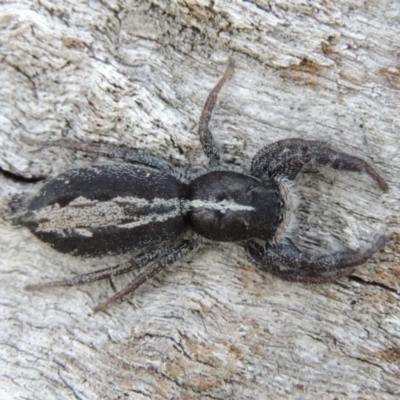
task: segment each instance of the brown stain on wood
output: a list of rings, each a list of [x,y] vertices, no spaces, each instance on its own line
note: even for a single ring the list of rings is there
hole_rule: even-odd
[[[371,279],[375,282],[379,283],[395,291],[399,291],[400,281],[400,232],[394,232],[384,248],[374,257],[377,263],[377,266],[375,270],[371,275]]]
[[[85,43],[82,41],[76,38],[70,37],[64,37],[62,40],[63,45],[69,48],[81,48],[85,47]]]
[[[292,64],[289,68],[280,73],[281,78],[285,79],[289,79],[296,84],[300,86],[305,85],[310,86],[318,89],[321,85],[318,77],[322,76],[322,70],[321,66],[311,60],[307,58],[303,58],[300,62],[296,64]]]
[[[381,351],[373,352],[368,353],[375,358],[391,363],[399,363],[400,361],[400,348],[396,347],[392,347]]]
[[[391,86],[395,88],[400,88],[400,72],[399,68],[391,67],[387,68],[380,68],[378,72],[380,73]]]
[[[337,46],[340,41],[340,35],[334,34],[332,35],[328,35],[326,39],[326,40],[321,41],[320,47],[323,54],[329,58],[337,64],[341,64],[342,60],[342,55],[336,49]]]
[[[319,75],[321,70],[321,67],[316,63],[306,58],[303,58],[300,63],[291,65],[289,69],[293,71],[299,71],[308,73],[314,75]]]

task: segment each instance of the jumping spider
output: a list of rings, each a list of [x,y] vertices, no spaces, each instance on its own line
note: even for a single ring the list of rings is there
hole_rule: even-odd
[[[221,162],[219,149],[209,129],[210,118],[219,92],[232,70],[231,63],[223,76],[210,93],[202,112],[199,124],[200,142],[210,164],[208,171],[189,181],[184,180],[173,165],[162,159],[138,150],[101,144],[87,144],[62,140],[51,144],[124,161],[123,162],[70,170],[49,181],[31,201],[21,220],[37,237],[59,251],[79,256],[95,256],[133,252],[137,255],[128,262],[61,281],[27,286],[28,290],[57,286],[73,286],[116,276],[146,265],[150,266],[124,288],[95,309],[99,311],[133,291],[164,268],[195,251],[205,241],[241,242],[250,258],[259,268],[287,280],[319,283],[331,281],[350,273],[354,266],[363,263],[384,245],[386,237],[382,236],[369,248],[363,252],[343,251],[313,259],[300,251],[284,234],[294,212],[290,192],[290,185],[305,164],[311,161],[314,165],[327,166],[337,170],[368,173],[385,192],[388,188],[384,180],[368,163],[359,158],[332,149],[327,143],[296,138],[283,140],[267,145],[253,157],[249,171],[237,173]]]

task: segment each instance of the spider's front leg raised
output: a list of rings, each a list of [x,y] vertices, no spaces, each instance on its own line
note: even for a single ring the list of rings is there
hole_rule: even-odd
[[[218,146],[215,141],[209,128],[209,124],[211,117],[217,98],[219,92],[224,84],[231,74],[233,70],[233,62],[231,59],[223,76],[211,91],[207,99],[202,112],[199,123],[199,127],[198,131],[200,139],[201,144],[204,152],[210,161],[210,166],[215,166],[220,164],[220,151]]]
[[[265,174],[270,178],[277,180],[283,178],[294,180],[305,164],[311,161],[317,166],[326,166],[341,171],[364,172],[371,176],[378,184],[382,191],[387,191],[388,187],[383,178],[365,161],[357,157],[341,152],[335,151],[326,142],[298,139],[294,138],[279,141],[266,146],[262,149],[253,157],[250,174],[261,179]]]
[[[266,248],[253,241],[247,242],[246,251],[249,257],[259,268],[288,281],[292,281],[308,283],[324,283],[332,281],[348,275],[353,271],[353,267],[366,262],[371,256],[382,248],[388,239],[382,235],[373,245],[364,252],[350,251],[339,252],[312,259],[303,253],[289,240],[284,243],[272,244]]]
[[[328,282],[349,274],[354,266],[361,264],[382,248],[387,240],[386,236],[382,236],[364,252],[348,251],[339,252],[313,259],[304,254],[290,240],[281,243],[271,244],[265,248],[252,241],[247,244],[246,250],[251,259],[263,269],[286,280],[314,283]],[[340,171],[350,171],[367,173],[375,180],[383,191],[387,191],[388,187],[384,180],[368,163],[361,159],[345,153],[335,151],[326,143],[319,141],[311,141],[300,139],[288,139],[279,141],[265,147],[256,154],[252,161],[251,170],[251,175],[261,179],[272,180],[279,182],[285,179],[294,180],[305,164],[311,161],[320,166],[327,166]]]

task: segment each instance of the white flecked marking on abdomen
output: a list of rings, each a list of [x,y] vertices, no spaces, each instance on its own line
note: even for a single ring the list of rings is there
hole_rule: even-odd
[[[67,206],[62,207],[57,203],[34,212],[38,223],[37,232],[52,232],[64,235],[66,229],[82,237],[92,237],[92,229],[109,227],[111,226],[123,229],[131,229],[152,223],[164,222],[198,209],[210,209],[225,213],[229,211],[251,211],[255,208],[224,200],[217,202],[198,200],[181,200],[177,198],[168,199],[156,198],[149,200],[143,198],[118,196],[111,200],[104,201],[92,200],[83,197],[79,197],[70,202]]]

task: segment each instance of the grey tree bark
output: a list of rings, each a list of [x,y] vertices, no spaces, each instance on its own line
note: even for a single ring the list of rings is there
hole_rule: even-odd
[[[193,0],[165,2],[161,0],[82,2],[77,0],[33,2],[18,0],[0,3],[0,169],[0,203],[3,217],[0,226],[0,399],[62,399],[228,399],[307,398],[394,399],[400,396],[399,215],[399,175],[400,15],[397,2],[325,1],[263,1]],[[28,283],[60,279],[107,266],[116,260],[82,260],[59,254],[7,220],[9,203],[15,194],[36,192],[41,184],[12,179],[7,171],[22,177],[53,176],[69,168],[90,164],[95,160],[83,154],[57,148],[45,148],[42,143],[63,138],[85,141],[127,145],[169,158],[181,164],[206,165],[197,136],[197,122],[206,97],[232,57],[236,63],[234,73],[222,91],[212,121],[212,130],[223,150],[225,160],[246,168],[256,151],[270,142],[289,137],[324,140],[340,149],[364,158],[379,170],[391,188],[383,195],[368,177],[309,169],[296,180],[300,200],[298,226],[291,236],[302,247],[317,254],[339,248],[364,248],[380,231],[392,232],[392,239],[379,254],[347,278],[323,286],[283,282],[254,268],[236,244],[213,244],[196,254],[190,262],[178,263],[105,312],[93,314],[91,309],[114,293],[109,281],[86,286],[27,292],[22,289]],[[121,276],[115,283],[120,288],[133,276]]]

